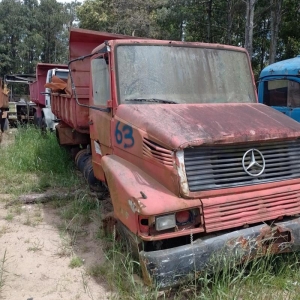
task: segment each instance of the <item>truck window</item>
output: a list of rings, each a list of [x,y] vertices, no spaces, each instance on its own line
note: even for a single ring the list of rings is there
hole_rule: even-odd
[[[278,106],[285,107],[289,106],[294,107],[300,107],[300,85],[298,82],[287,80],[275,80],[269,81],[264,82],[264,86],[263,103],[270,106]]]
[[[288,101],[290,105],[290,106],[295,107],[300,107],[300,84],[297,82],[293,81],[289,81],[288,88]]]
[[[110,98],[110,84],[108,66],[104,58],[103,57],[99,57],[97,58],[92,60],[91,62],[92,76],[93,92],[93,96],[94,104],[99,105],[106,106],[107,102]]]
[[[56,71],[55,74],[56,76],[63,80],[67,80],[68,78],[69,71],[67,70],[65,71]]]
[[[194,47],[189,47],[153,45],[121,45],[117,47],[117,76],[119,91],[119,103],[131,103],[127,100],[138,98],[155,98],[165,100],[171,100],[177,103],[255,103],[256,99],[251,70],[246,53],[237,51],[220,49],[210,49]]]
[[[269,106],[287,106],[287,99],[288,81],[286,80],[278,80],[274,81],[269,81],[264,83],[264,99],[263,103]]]

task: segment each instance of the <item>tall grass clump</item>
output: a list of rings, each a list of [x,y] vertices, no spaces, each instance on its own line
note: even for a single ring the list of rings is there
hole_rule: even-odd
[[[166,290],[160,290],[154,287],[151,288],[140,285],[135,279],[136,273],[141,276],[139,262],[132,259],[125,248],[122,243],[111,240],[106,249],[106,261],[104,265],[94,266],[89,270],[91,276],[104,278],[118,293],[124,299],[150,300],[155,299],[194,300],[254,300],[258,299],[263,300],[285,300],[300,299],[300,257],[298,252],[292,253],[279,254],[275,255],[270,252],[264,256],[255,258],[251,257],[245,259],[242,263],[230,257],[230,253],[223,254],[217,253],[215,259],[211,260],[210,271],[196,272],[192,277],[191,281],[183,283],[179,286]]]
[[[0,158],[1,162],[0,171],[0,179],[6,181],[5,191],[1,191],[8,193],[17,191],[22,192],[36,190],[34,191],[44,190],[50,187],[68,187],[74,185],[78,180],[75,175],[73,164],[68,153],[59,146],[55,134],[48,132],[41,135],[41,131],[31,126],[18,127],[15,136],[15,140],[6,146],[2,146],[0,150]]]
[[[300,289],[300,274],[299,265],[300,267],[299,253],[279,254],[275,255],[271,253],[268,253],[264,256],[251,259],[247,259],[241,263],[236,262],[227,256],[221,256],[217,258],[219,260],[212,272],[203,272],[199,277],[188,284],[181,286],[173,299],[191,299],[195,300],[206,299],[233,299],[254,300],[258,299],[267,300],[300,299],[299,295]]]
[[[107,282],[111,289],[119,295],[120,299],[150,300],[159,299],[159,290],[155,287],[148,287],[143,284],[141,277],[142,276],[139,262],[131,256],[128,246],[124,240],[116,240],[115,236],[111,237],[102,237],[102,240],[105,244],[104,251],[106,259],[104,264],[92,266],[88,271],[88,274],[94,277],[103,279]]]
[[[5,264],[7,259],[6,254],[7,256],[7,250],[5,249],[4,253],[0,261],[0,296],[5,284],[5,276],[6,278],[5,274],[6,272],[5,268]]]

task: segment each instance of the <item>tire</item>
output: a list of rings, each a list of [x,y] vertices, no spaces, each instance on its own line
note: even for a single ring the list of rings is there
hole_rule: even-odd
[[[47,131],[47,125],[45,119],[45,118],[43,115],[42,118],[41,118],[39,126],[42,132],[42,133],[46,133]]]
[[[37,114],[35,111],[34,116],[33,122],[36,127],[39,127],[40,123],[39,125],[39,117],[38,119]]]
[[[3,132],[7,130],[8,130],[9,126],[8,123],[8,119],[6,118],[1,118],[0,125],[1,132]]]

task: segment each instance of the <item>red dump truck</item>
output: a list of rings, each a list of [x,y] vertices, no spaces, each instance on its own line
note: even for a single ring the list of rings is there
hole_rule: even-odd
[[[0,142],[1,140],[1,136],[3,131],[7,129],[8,125],[7,115],[7,111],[9,110],[8,91],[5,87],[1,79],[0,80],[0,90],[1,88],[0,95]]]
[[[56,130],[60,144],[84,148],[77,153],[76,162],[90,184],[95,186],[98,179],[100,189],[106,185],[110,193],[117,228],[133,253],[139,260],[145,283],[163,288],[175,285],[206,270],[212,270],[214,265],[233,259],[236,263],[269,253],[279,253],[300,250],[300,170],[299,166],[300,146],[300,124],[271,108],[258,103],[254,81],[248,54],[243,48],[223,45],[142,39],[79,29],[70,29],[69,56],[70,56],[68,86],[63,93],[52,94],[52,112],[61,120]]]
[[[67,81],[68,74],[68,70],[67,65],[59,64],[38,63],[36,67],[36,80],[29,84],[30,96],[31,101],[36,104],[34,117],[34,121],[35,125],[45,129],[54,130],[57,122],[55,122],[56,118],[53,114],[51,110],[51,103],[50,90],[44,87],[46,83],[51,82],[53,76],[57,76],[63,80]]]

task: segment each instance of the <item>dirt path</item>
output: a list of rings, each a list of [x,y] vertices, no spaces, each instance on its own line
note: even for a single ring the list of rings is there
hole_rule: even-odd
[[[110,299],[115,298],[113,294],[105,285],[103,280],[98,282],[88,274],[88,269],[95,264],[100,264],[104,257],[99,239],[94,239],[99,229],[97,222],[92,222],[79,230],[74,239],[58,229],[63,221],[58,215],[57,210],[50,205],[30,204],[6,209],[4,206],[7,195],[0,195],[0,267],[4,263],[4,285],[0,295],[0,299],[8,299],[12,300],[27,299],[33,300],[42,299],[52,300],[65,299],[69,300],[76,299]],[[71,268],[70,263],[73,257],[79,257],[83,262],[83,266]]]

